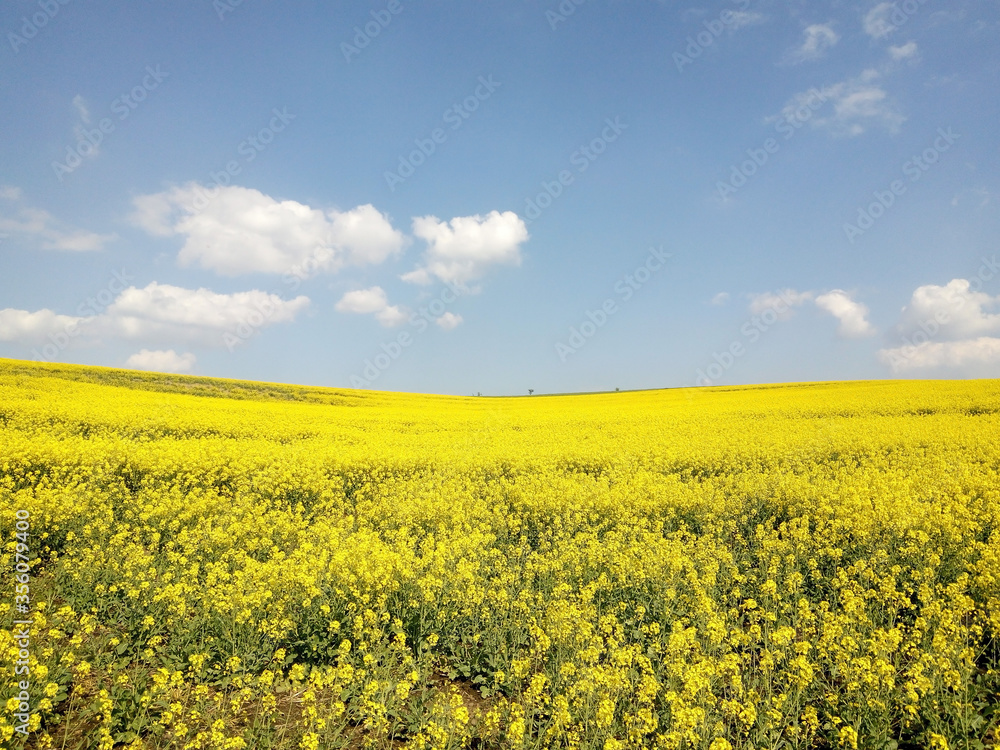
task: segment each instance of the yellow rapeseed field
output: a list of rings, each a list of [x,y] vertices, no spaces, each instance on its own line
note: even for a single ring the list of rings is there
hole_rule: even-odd
[[[856,382],[513,398],[463,398],[307,388],[2,360],[0,364],[0,501],[4,586],[11,602],[25,556],[31,606],[4,610],[1,741],[10,747],[71,748],[698,748],[978,748],[995,746],[1000,712],[1000,381]]]

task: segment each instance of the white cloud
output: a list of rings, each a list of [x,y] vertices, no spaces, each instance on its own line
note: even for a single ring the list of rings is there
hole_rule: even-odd
[[[931,13],[928,19],[928,28],[934,28],[951,23],[957,23],[963,21],[967,16],[967,11],[964,7],[955,9],[937,10]],[[972,30],[974,32],[977,30],[974,26]]]
[[[404,323],[408,316],[406,312],[394,305],[389,305],[386,294],[382,288],[377,286],[366,289],[355,290],[345,293],[335,306],[336,311],[347,313],[362,314],[374,314],[376,318],[383,326],[391,327]]]
[[[118,238],[116,234],[103,235],[83,230],[76,230],[69,232],[60,232],[56,230],[51,230],[45,235],[46,239],[42,244],[42,249],[82,252],[102,250],[105,244]]]
[[[858,76],[817,90],[813,89],[797,94],[782,110],[780,115],[768,119],[772,121],[784,118],[791,122],[798,120],[796,113],[808,108],[816,110],[809,120],[813,127],[824,128],[833,134],[855,136],[864,133],[870,125],[879,125],[894,134],[906,119],[884,89],[877,82],[881,75],[876,69],[867,69]],[[821,103],[817,108],[817,97]]]
[[[1000,297],[991,297],[988,293],[972,291],[970,282],[965,279],[954,279],[944,286],[934,285],[924,285],[914,290],[909,304],[903,308],[896,332],[902,337],[910,337],[920,330],[933,329],[935,338],[957,340],[1000,332],[1000,314],[992,313],[991,309],[1000,308]]]
[[[378,312],[388,306],[386,294],[380,286],[350,291],[344,294],[336,304],[335,309],[340,312],[367,314]]]
[[[696,22],[717,24],[722,22],[730,34],[741,28],[759,23],[765,20],[762,13],[747,11],[723,11],[721,15],[716,12],[711,20],[707,20],[709,13],[708,9],[701,7],[690,7],[681,11],[681,18],[683,22],[688,23]],[[721,20],[728,17],[728,21]]]
[[[713,296],[711,300],[711,304],[716,305],[724,305],[728,301],[730,296],[728,292],[720,292]]]
[[[994,34],[998,31],[1000,31],[1000,21],[988,22],[982,19],[977,19],[974,23],[970,33],[975,34]]]
[[[950,203],[954,207],[958,207],[960,203],[964,203],[967,196],[972,198],[976,203],[978,209],[985,208],[991,204],[996,196],[989,189],[984,186],[970,188],[954,195]]]
[[[369,203],[346,212],[327,212],[332,219],[331,240],[335,247],[340,247],[347,256],[347,262],[353,265],[378,264],[401,251],[407,242],[403,233],[393,228],[387,216],[379,212]]]
[[[879,359],[896,373],[922,369],[939,368],[963,368],[976,365],[1000,363],[1000,338],[984,336],[969,340],[944,342],[926,341],[915,344],[880,350],[878,354]]]
[[[763,14],[757,12],[745,11],[732,11],[728,26],[731,31],[734,31],[744,27],[757,24],[763,22],[764,18]]]
[[[126,362],[126,367],[136,369],[168,373],[186,372],[191,370],[196,361],[195,355],[190,353],[178,354],[172,349],[168,350],[154,350],[142,349],[141,351],[130,356]]]
[[[78,116],[78,120],[73,127],[73,137],[77,143],[87,142],[91,147],[83,152],[78,147],[77,152],[85,158],[95,158],[100,152],[100,143],[92,138],[88,136],[88,126],[91,122],[91,115],[86,101],[81,94],[77,94],[71,101],[72,105],[76,111]]]
[[[871,335],[876,333],[867,320],[868,308],[864,305],[853,300],[848,292],[836,289],[820,294],[809,291],[797,291],[793,289],[786,289],[776,292],[768,292],[749,295],[750,299],[749,309],[752,315],[761,315],[770,310],[774,312],[778,320],[788,320],[794,315],[795,309],[811,301],[820,309],[836,317],[840,322],[837,333],[844,338],[853,338]]]
[[[39,241],[39,248],[46,249],[79,252],[102,250],[106,244],[118,238],[116,234],[103,234],[67,227],[46,211],[21,204],[12,215],[0,215],[0,234],[14,234]],[[21,198],[21,189],[6,185],[0,191],[0,197],[18,203]]]
[[[376,320],[385,327],[393,327],[403,324],[409,317],[408,312],[396,305],[392,305],[385,308],[375,314]]]
[[[899,322],[894,330],[902,342],[899,346],[879,350],[879,359],[897,372],[918,369],[941,368],[966,368],[1000,361],[1000,314],[992,311],[1000,309],[1000,295],[993,297],[986,293],[973,290],[971,282],[965,279],[954,279],[945,285],[923,285],[914,291],[908,304],[902,310]]]
[[[903,25],[916,10],[916,4],[911,8],[907,9],[905,3],[901,5],[894,2],[880,2],[872,8],[865,16],[862,22],[864,32],[877,41],[886,38]],[[943,15],[945,20],[952,21],[964,16],[964,10],[954,14],[944,11],[938,11],[930,15],[929,20],[931,26],[937,26]],[[920,0],[919,4],[923,4],[924,0]]]
[[[158,236],[181,235],[186,239],[177,259],[182,266],[196,265],[227,275],[250,273],[287,273],[303,269],[305,275],[317,271],[335,271],[347,265],[377,264],[400,252],[406,243],[405,235],[393,228],[388,218],[369,204],[346,211],[322,210],[291,200],[279,201],[256,190],[237,186],[214,188],[214,194],[196,182],[159,193],[134,198],[133,222],[151,234]]]
[[[888,49],[889,53],[893,60],[902,60],[916,57],[918,50],[917,42],[911,41],[905,44],[897,46],[890,46]]]
[[[84,124],[89,124],[91,120],[89,110],[83,97],[78,93],[72,100],[73,107],[74,106],[79,114],[80,118]]]
[[[929,88],[936,88],[948,86],[961,79],[958,73],[950,75],[932,75],[927,78],[924,85]]]
[[[209,347],[226,346],[226,336],[236,334],[244,327],[254,330],[275,324],[291,322],[310,302],[304,295],[288,301],[258,290],[221,295],[206,289],[193,290],[153,282],[142,289],[128,287],[99,315],[80,317],[61,315],[47,309],[32,312],[14,309],[0,310],[0,340],[15,341],[22,343],[52,343],[61,350],[71,345],[100,343],[108,339],[123,341],[161,342]]]
[[[438,318],[436,318],[435,323],[443,329],[446,330],[452,330],[463,322],[463,316],[450,312],[446,312]]]
[[[10,308],[0,310],[0,341],[7,341],[30,344],[44,342],[49,335],[65,334],[67,330],[75,330],[75,326],[83,319],[79,317],[60,315],[49,309],[44,309],[32,312]]]
[[[868,310],[867,306],[852,299],[850,294],[842,290],[836,289],[820,295],[815,298],[816,306],[834,316],[839,320],[838,335],[845,338],[858,338],[873,335],[877,332],[867,320]]]
[[[696,7],[690,7],[681,11],[681,18],[683,22],[688,23],[694,20],[700,20],[707,16],[708,12],[706,8]]]
[[[773,310],[781,321],[791,317],[794,308],[800,306],[813,298],[812,292],[800,292],[790,289],[785,289],[776,293],[768,292],[750,295],[750,312],[755,315],[761,314],[767,310]]]
[[[175,202],[179,202],[183,199],[190,196],[190,190],[179,188],[175,188],[160,193],[141,195],[133,198],[133,211],[129,218],[131,222],[154,236],[166,237],[174,234]],[[191,187],[197,184],[191,182]]]
[[[890,18],[895,8],[895,4],[891,2],[881,2],[870,10],[863,19],[863,27],[866,34],[876,39],[880,39],[885,37],[892,33],[896,28],[895,24],[891,22]]]
[[[254,290],[229,294],[220,294],[204,288],[193,290],[154,282],[141,289],[130,287],[123,291],[102,316],[95,319],[95,329],[128,339],[176,340],[199,343],[207,346],[220,345],[224,333],[249,324],[256,328],[277,323],[291,322],[311,302],[304,295],[285,301],[277,295]]]
[[[521,261],[519,245],[529,239],[525,223],[512,211],[501,213],[494,210],[484,217],[479,215],[453,218],[450,222],[441,221],[435,216],[418,217],[413,220],[413,233],[428,243],[421,265],[401,278],[406,281],[421,284],[429,284],[435,278],[447,283],[463,284],[482,278],[493,264],[519,265]]]
[[[804,29],[804,39],[801,45],[787,55],[788,62],[800,62],[820,59],[831,48],[839,41],[839,35],[835,32],[830,24],[812,24]]]

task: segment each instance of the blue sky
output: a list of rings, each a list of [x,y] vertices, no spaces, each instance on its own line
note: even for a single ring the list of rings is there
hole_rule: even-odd
[[[998,179],[1000,8],[988,2],[597,2],[411,3],[406,0],[336,5],[230,0],[125,4],[14,0],[0,11],[0,356],[327,386],[484,395],[891,377],[1000,377],[1000,185]]]

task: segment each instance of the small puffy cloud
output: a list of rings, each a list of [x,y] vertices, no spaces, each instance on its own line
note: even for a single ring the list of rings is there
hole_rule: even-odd
[[[0,341],[8,341],[29,344],[44,342],[48,336],[64,334],[68,331],[73,331],[83,318],[58,314],[51,310],[45,309],[32,312],[10,308],[0,310]]]
[[[874,335],[876,331],[867,319],[869,311],[866,305],[853,300],[848,292],[838,289],[819,295],[815,299],[816,306],[834,316],[839,320],[838,335],[845,338],[858,338]]]
[[[863,20],[863,28],[866,34],[875,39],[881,39],[889,35],[896,29],[896,25],[892,22],[891,17],[895,8],[895,4],[891,2],[881,2],[872,8],[865,16]]]
[[[971,34],[994,34],[998,31],[1000,31],[1000,22],[997,21],[989,22],[982,19],[977,19],[974,23],[971,30]]]
[[[957,207],[969,197],[976,204],[977,208],[982,209],[990,205],[994,200],[996,196],[987,187],[981,186],[980,187],[970,188],[954,195],[950,203],[953,207]]]
[[[887,365],[896,373],[918,370],[938,368],[966,368],[970,366],[1000,363],[1000,338],[983,336],[968,340],[944,342],[928,341],[879,350],[878,355],[881,362]]]
[[[95,158],[100,152],[100,145],[88,136],[88,126],[91,122],[91,117],[88,105],[82,95],[78,94],[70,101],[77,114],[77,120],[73,127],[73,136],[77,143],[85,142],[89,142],[91,146],[85,153],[81,152],[84,158]]]
[[[814,303],[816,307],[837,318],[839,322],[838,335],[844,338],[856,338],[873,335],[875,331],[867,319],[869,311],[865,305],[854,300],[848,292],[838,289],[818,294],[811,291],[797,291],[793,289],[785,289],[780,291],[751,294],[749,309],[753,315],[762,315],[771,309],[778,320],[789,320],[794,314],[795,310],[808,302]]]
[[[402,324],[409,318],[409,314],[403,309],[395,305],[391,305],[375,313],[376,320],[385,327],[394,327]]]
[[[690,7],[682,10],[681,15],[682,20],[686,23],[696,20],[700,20],[707,16],[707,9],[698,7]]]
[[[939,27],[943,25],[957,23],[962,21],[967,17],[968,13],[967,8],[957,8],[953,9],[934,10],[928,17],[928,28],[934,28]],[[982,26],[977,22],[971,29],[972,32],[982,31]]]
[[[446,330],[451,330],[455,328],[463,322],[462,316],[451,312],[445,312],[444,314],[436,318],[435,323],[443,329]]]
[[[786,104],[779,115],[771,117],[770,122],[783,119],[793,122],[802,120],[801,113],[810,111],[809,122],[813,127],[825,129],[834,135],[858,136],[874,124],[894,134],[906,119],[878,81],[882,75],[875,69],[867,69],[859,76],[824,87],[799,93]]]
[[[800,292],[790,289],[785,289],[776,293],[768,292],[750,295],[750,312],[755,315],[761,314],[768,310],[773,310],[781,321],[791,317],[793,310],[813,298],[813,294],[809,292]]]
[[[189,372],[197,360],[195,355],[190,353],[178,354],[172,349],[168,350],[154,350],[142,349],[141,351],[130,356],[126,362],[126,367],[134,369],[146,370],[165,373]]]
[[[387,217],[368,204],[346,211],[322,210],[291,200],[279,201],[256,190],[237,186],[206,188],[194,182],[184,186],[135,198],[132,221],[154,236],[180,235],[186,238],[177,259],[182,266],[197,266],[230,276],[248,273],[287,273],[304,269],[308,271],[335,271],[347,265],[379,264],[405,247],[406,237],[393,227]]]
[[[350,313],[371,314],[386,308],[389,305],[384,291],[379,285],[370,288],[355,290],[345,293],[335,306],[336,311]]]
[[[711,304],[719,306],[726,304],[728,301],[730,296],[728,292],[720,292],[713,296],[711,300]]]
[[[413,283],[428,284],[435,279],[448,283],[463,284],[481,279],[493,265],[519,265],[521,261],[520,245],[528,239],[527,229],[522,219],[510,211],[502,213],[494,210],[484,217],[480,215],[454,218],[443,222],[433,215],[413,219],[413,233],[428,243],[420,266],[403,276],[403,280]]]
[[[956,73],[951,75],[932,75],[927,78],[925,85],[929,88],[941,88],[939,87],[949,86],[955,82],[960,80],[960,76]]]
[[[154,236],[166,237],[175,234],[174,226],[176,215],[175,205],[190,194],[183,188],[175,188],[169,191],[138,196],[133,199],[133,211],[129,218],[132,223]]]
[[[793,289],[786,289],[776,292],[768,292],[750,295],[750,312],[755,315],[760,315],[771,309],[776,315],[778,320],[787,320],[793,316],[795,309],[809,302],[813,302],[818,308],[836,317],[839,321],[838,334],[845,338],[854,338],[872,335],[876,332],[867,320],[868,308],[864,305],[853,300],[848,292],[838,289],[819,294],[809,291],[800,292]]]
[[[69,232],[50,231],[47,235],[46,239],[42,244],[43,249],[77,252],[84,252],[102,250],[105,244],[117,238],[115,234],[104,235],[82,230],[76,230]]]
[[[380,324],[387,327],[393,327],[406,321],[408,316],[405,311],[394,305],[389,305],[386,294],[382,288],[377,285],[371,288],[355,290],[345,293],[335,306],[336,311],[347,313],[362,314],[373,314]]]
[[[890,46],[888,49],[891,58],[896,61],[915,58],[918,52],[918,46],[916,42],[912,41],[905,44],[897,46]]]
[[[47,211],[20,204],[13,213],[6,215],[0,214],[0,235],[19,235],[25,238],[36,240],[41,249],[76,252],[99,251],[108,243],[118,238],[116,234],[102,234],[65,226]],[[17,202],[21,200],[21,192],[19,188],[6,186],[0,190],[0,197],[10,201]]]
[[[725,11],[721,14],[715,12],[709,20],[709,10],[703,7],[688,7],[681,12],[681,18],[686,23],[696,22],[717,24],[722,23],[731,34],[741,28],[761,23],[764,19],[763,14],[744,10],[734,11]]]
[[[77,94],[72,101],[73,106],[77,111],[83,123],[89,124],[91,120],[89,110],[83,97],[79,94]]]
[[[820,59],[831,48],[841,39],[830,24],[813,24],[805,28],[803,41],[801,45],[787,55],[787,61],[794,63]]]
[[[744,27],[758,24],[764,21],[764,17],[761,13],[749,11],[733,11],[730,16],[730,20],[728,26],[730,30],[734,31]]]

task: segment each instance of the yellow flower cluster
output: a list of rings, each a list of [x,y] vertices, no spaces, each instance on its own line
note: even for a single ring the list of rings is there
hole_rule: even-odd
[[[0,361],[0,529],[5,571],[14,566],[16,511],[31,517],[31,725],[27,739],[15,731],[17,647],[9,616],[0,634],[1,740],[11,747],[240,749],[245,748],[662,748],[667,749],[970,747],[998,741],[1000,680],[1000,381],[858,382],[493,399],[370,393]]]

